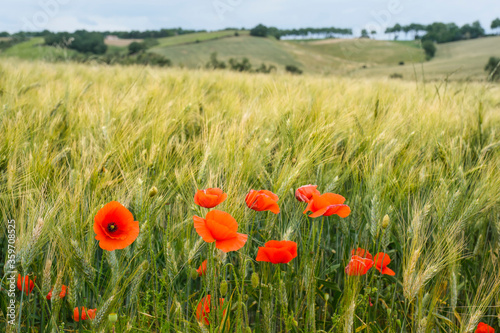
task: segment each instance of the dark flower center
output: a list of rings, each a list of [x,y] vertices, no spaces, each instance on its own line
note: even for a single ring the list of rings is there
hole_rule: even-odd
[[[113,232],[117,230],[117,227],[115,223],[113,222],[111,223],[109,223],[107,227],[107,228],[109,232]]]

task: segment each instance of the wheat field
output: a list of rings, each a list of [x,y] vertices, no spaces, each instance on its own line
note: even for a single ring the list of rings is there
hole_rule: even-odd
[[[0,65],[0,232],[2,281],[0,331],[16,332],[472,332],[481,321],[498,328],[500,311],[500,279],[498,261],[500,242],[500,86],[486,83],[406,82],[335,77],[243,74],[226,71],[206,71],[34,62],[2,58]],[[225,254],[202,240],[193,226],[193,215],[204,217],[209,210],[194,204],[195,190],[219,186],[229,197],[216,208],[231,214],[249,239],[242,249]],[[141,230],[137,239],[127,248],[110,252],[100,249],[93,228],[95,214],[109,201],[118,201],[131,211]],[[352,213],[347,217],[308,218],[303,212],[307,204],[295,200],[295,189],[306,184],[318,184],[318,191],[342,194]],[[15,219],[15,271],[35,281],[32,293],[15,292],[15,326],[7,323],[8,290],[7,269],[8,222]],[[393,277],[372,269],[364,276],[349,276],[345,270],[354,248],[390,254]],[[255,261],[258,248],[270,239],[296,241],[298,256],[285,265]],[[279,196],[280,213],[257,212],[245,206],[245,196],[251,189],[272,191]],[[208,325],[197,316],[197,305],[208,294],[225,302],[212,302]],[[95,319],[74,321],[74,307],[96,309]],[[45,298],[52,287],[55,295],[67,285],[66,297]],[[208,258],[207,274],[199,277],[195,270]]]

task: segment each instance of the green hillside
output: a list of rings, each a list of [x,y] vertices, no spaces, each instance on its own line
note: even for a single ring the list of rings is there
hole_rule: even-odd
[[[255,69],[263,63],[275,65],[282,72],[286,65],[294,65],[304,70],[305,73],[331,75],[346,75],[356,77],[387,77],[396,73],[409,81],[416,78],[439,79],[449,77],[456,79],[485,80],[484,66],[490,56],[500,56],[500,37],[490,37],[442,44],[438,44],[436,57],[430,61],[425,61],[424,53],[417,41],[384,41],[365,39],[330,39],[320,40],[280,41],[273,38],[251,37],[248,31],[234,30],[225,30],[221,31],[196,33],[158,39],[159,44],[148,51],[162,55],[170,59],[174,65],[190,68],[204,68],[212,52],[217,52],[219,60],[227,61],[231,58],[241,59],[245,57],[249,59]],[[72,50],[43,46],[43,38],[34,38],[3,51],[0,56],[12,56],[24,59],[42,59],[46,60],[63,59],[76,52]],[[110,54],[127,53],[127,48],[114,46],[107,49]]]
[[[355,76],[370,76],[377,77],[397,73],[402,74],[404,78],[411,79],[426,77],[428,79],[442,79],[448,77],[452,79],[469,80],[483,80],[487,77],[484,68],[489,57],[494,56],[500,56],[500,37],[489,37],[483,38],[442,44],[438,44],[436,56],[432,60],[417,66],[399,66],[395,65],[374,67],[365,69],[359,69],[352,73]]]
[[[48,46],[43,46],[44,40],[42,37],[37,37],[21,43],[15,45],[7,49],[0,53],[0,57],[16,57],[29,60],[35,59],[40,60],[46,60],[50,61],[56,58],[63,59],[69,55],[75,53],[76,51],[69,49],[65,49]]]
[[[180,64],[191,68],[203,67],[209,59],[211,53],[216,52],[218,53],[220,60],[227,60],[230,58],[241,58],[246,57],[255,65],[259,65],[263,62],[267,64],[271,63],[282,67],[285,65],[292,64],[298,66],[302,66],[300,61],[284,47],[282,43],[270,38],[262,38],[247,36],[230,37],[218,39],[197,43],[169,46],[157,46],[150,51],[166,56],[176,64]]]

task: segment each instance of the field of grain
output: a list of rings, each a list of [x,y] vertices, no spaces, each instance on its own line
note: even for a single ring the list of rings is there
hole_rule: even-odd
[[[0,58],[0,247],[0,268],[6,275],[8,263],[25,279],[13,298],[8,295],[8,274],[3,278],[0,302],[0,331],[23,332],[473,332],[480,321],[499,328],[500,282],[498,259],[500,244],[500,86],[482,83],[451,83],[439,85],[383,79],[245,74],[231,72],[51,63]],[[110,201],[117,201],[127,208],[139,224],[139,235],[128,247],[111,251],[102,249],[96,237],[95,216]],[[204,217],[214,208],[231,214],[238,223],[238,232],[249,236],[242,248],[224,253],[195,230],[194,216]],[[306,184],[314,184],[321,193],[332,192],[343,196],[351,214],[311,218],[303,213],[308,203],[297,201],[294,191]],[[297,254],[286,263],[256,261],[259,248],[271,240],[296,242]],[[278,196],[279,213],[251,210],[244,201],[249,190],[270,190]],[[227,193],[226,201],[210,210],[194,203],[196,190],[217,187]],[[353,275],[354,253],[368,258],[364,248],[375,258],[373,265]],[[15,299],[16,325],[7,325],[8,300]],[[76,321],[74,308],[92,309],[87,318]],[[387,267],[377,266],[377,252],[391,257]],[[12,238],[14,261],[10,263],[7,250]],[[201,276],[196,270],[208,259],[207,270]],[[14,219],[15,239],[7,230]]]

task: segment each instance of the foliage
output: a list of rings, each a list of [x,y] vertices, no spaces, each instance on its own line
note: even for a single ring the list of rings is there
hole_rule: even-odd
[[[208,69],[225,69],[226,67],[226,63],[223,61],[219,61],[217,58],[217,52],[213,52],[210,56],[210,60],[206,63],[205,67]]]
[[[414,83],[341,78],[248,75],[225,71],[149,70],[133,67],[48,63],[1,59],[0,80],[3,107],[0,124],[0,243],[0,270],[6,261],[8,219],[16,220],[16,268],[22,275],[36,276],[35,287],[29,296],[15,291],[16,311],[22,330],[102,332],[115,330],[108,321],[108,313],[118,313],[115,332],[220,332],[224,324],[229,332],[313,332],[473,332],[480,320],[496,327],[499,289],[498,253],[499,249],[500,170],[498,90],[478,83],[448,83],[445,90],[430,84],[415,87]],[[193,226],[193,215],[205,216],[207,210],[193,204],[195,190],[221,186],[229,197],[221,206],[239,222],[238,229],[251,237],[240,251],[223,255],[201,240]],[[118,200],[130,210],[140,225],[139,238],[128,248],[105,253],[98,247],[93,227],[95,213],[110,200]],[[302,213],[306,205],[295,200],[294,189],[312,182],[319,190],[343,194],[352,210],[350,217],[306,218]],[[346,276],[345,271],[352,250],[358,247],[390,254],[395,277],[383,275],[373,268],[366,276]],[[298,256],[288,264],[274,265],[254,261],[259,247],[270,239],[296,241]],[[279,196],[280,215],[254,211],[244,205],[248,189],[270,189]],[[210,292],[215,300],[226,290],[224,311],[214,301],[210,326],[200,326],[196,317],[197,303]],[[70,317],[75,305],[98,310],[95,320],[76,323]],[[0,331],[4,331],[8,281],[2,278]],[[66,298],[46,300],[46,292],[63,284],[68,286]],[[195,270],[209,257],[206,276],[198,277]],[[227,316],[226,322],[219,325],[218,319]]]
[[[485,67],[485,71],[489,72],[488,73],[488,79],[492,81],[500,81],[500,58],[492,57],[490,57],[488,62],[486,66]]]
[[[493,20],[491,24],[491,29],[495,29],[499,30],[496,32],[500,33],[500,18],[497,18]]]
[[[242,72],[246,71],[248,72],[252,70],[252,66],[248,58],[244,57],[240,63],[237,59],[231,58],[229,60],[230,69],[236,71]]]
[[[266,66],[266,64],[262,63],[261,66],[256,69],[255,72],[262,73],[270,73],[274,71],[276,71],[276,66],[272,65]]]
[[[78,30],[73,33],[62,32],[58,33],[48,33],[45,37],[45,45],[64,47],[70,48],[82,53],[104,54],[107,50],[107,46],[104,42],[104,37],[102,33],[94,32],[88,32],[84,30]]]
[[[294,65],[286,65],[285,68],[286,71],[292,74],[302,74],[303,71],[301,69]]]
[[[139,52],[144,51],[147,49],[146,44],[145,44],[141,42],[132,42],[132,43],[128,45],[128,48],[129,54],[134,54]]]
[[[250,31],[250,35],[256,37],[267,37],[268,33],[268,28],[262,24],[258,24],[258,25],[251,29]]]
[[[257,26],[250,30],[250,35],[260,37],[272,36],[277,39],[281,39],[283,37],[305,37],[313,35],[319,35],[325,38],[330,38],[339,35],[352,35],[352,30],[350,29],[337,28],[333,27],[315,28],[282,29],[280,29],[273,27],[267,27],[261,24],[257,25]]]
[[[432,59],[435,55],[436,51],[436,47],[434,43],[430,40],[426,40],[422,42],[422,47],[424,50],[426,55],[426,59],[428,60]]]

